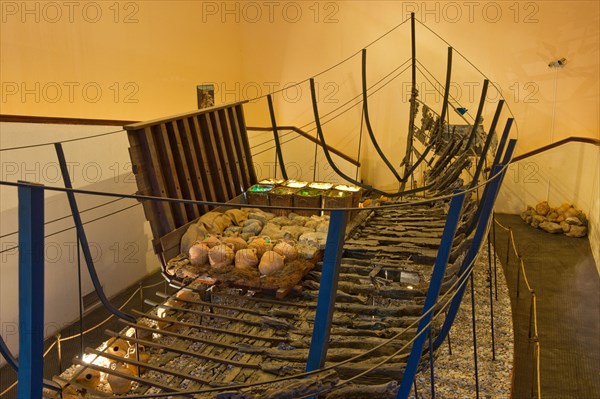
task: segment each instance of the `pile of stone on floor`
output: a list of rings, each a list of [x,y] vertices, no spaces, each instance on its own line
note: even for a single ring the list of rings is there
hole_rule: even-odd
[[[564,203],[556,208],[552,208],[547,201],[539,202],[535,207],[528,206],[527,210],[521,213],[521,218],[532,227],[541,229],[549,233],[557,234],[562,233],[570,237],[586,237],[588,221],[586,216],[582,211],[578,210],[569,203]]]

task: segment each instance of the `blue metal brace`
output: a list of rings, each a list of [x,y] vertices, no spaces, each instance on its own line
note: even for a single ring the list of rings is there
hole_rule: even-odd
[[[501,164],[495,166],[492,170],[492,176],[502,173],[488,183],[488,189],[485,197],[482,199],[483,203],[482,209],[474,236],[471,244],[461,266],[459,280],[463,283],[457,291],[449,306],[447,315],[439,334],[433,344],[436,349],[442,344],[448,333],[453,323],[461,303],[466,286],[465,279],[467,266],[475,259],[481,243],[486,233],[488,223],[505,171],[501,171],[505,165]]]
[[[331,325],[336,297],[338,283],[339,271],[344,242],[348,211],[334,210],[331,214],[326,246],[323,260],[323,264],[314,326],[306,368],[306,372],[317,370],[324,366],[328,347]]]
[[[465,198],[464,192],[459,192],[452,199],[447,219],[441,240],[441,244],[437,255],[430,283],[426,297],[421,320],[420,320],[417,332],[417,337],[413,344],[397,395],[397,399],[402,399],[407,398],[410,393],[420,359],[422,354],[423,346],[428,335],[429,325],[433,315],[433,309],[438,299],[442,283],[457,227],[459,222],[463,203]]]
[[[18,189],[19,245],[19,346],[18,388],[17,393],[18,399],[31,399],[42,398],[43,374],[44,311],[44,190],[42,185],[20,185]]]

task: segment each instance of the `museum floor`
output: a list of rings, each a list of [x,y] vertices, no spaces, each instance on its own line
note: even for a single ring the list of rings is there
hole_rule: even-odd
[[[523,259],[529,283],[536,294],[540,351],[541,398],[557,399],[585,399],[600,398],[600,280],[587,238],[573,238],[562,235],[554,235],[533,228],[524,223],[519,216],[500,214],[495,217],[504,227],[512,227],[518,251]],[[519,299],[516,295],[517,262],[511,248],[510,259],[507,268],[506,259],[508,232],[497,224],[496,229],[496,249],[502,262],[510,293],[513,312],[513,324],[515,335],[515,356],[513,398],[519,399],[532,397],[532,345],[528,337],[530,298],[521,275]]]

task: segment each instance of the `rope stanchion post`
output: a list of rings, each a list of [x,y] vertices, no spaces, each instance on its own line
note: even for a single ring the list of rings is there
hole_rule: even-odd
[[[495,347],[495,335],[494,314],[493,293],[492,284],[493,286],[492,265],[491,258],[492,254],[491,249],[491,234],[488,230],[488,267],[489,289],[490,316],[491,341],[492,355],[492,360],[496,360]]]
[[[140,307],[142,312],[144,312],[144,289],[142,281],[141,280],[139,284],[140,300]]]
[[[522,257],[518,252],[513,232],[511,227],[506,227],[494,219],[493,232],[495,243],[495,224],[497,224],[502,228],[508,232],[506,259],[507,261],[506,266],[509,267],[508,262],[510,258],[511,247],[512,245],[512,251],[516,255],[518,264],[517,263],[516,297],[520,298],[520,283],[521,273],[523,274],[523,278],[527,289],[530,294],[529,322],[528,323],[528,340],[533,343],[533,356],[531,380],[531,390],[530,394],[531,398],[541,399],[540,357],[540,348],[537,324],[537,295],[530,285],[528,280],[524,262]]]
[[[135,346],[136,356],[136,360],[139,364],[140,360],[140,351],[139,344],[137,340],[139,339],[139,330],[137,327],[134,330],[134,334],[136,339]],[[137,376],[140,377],[141,375],[141,368],[139,365],[137,368]],[[141,285],[140,283],[140,292],[142,292]]]
[[[534,342],[533,351],[533,358],[532,365],[533,363],[532,371],[531,392],[531,397],[532,399],[536,397],[535,394],[537,384],[536,379],[537,381],[537,367],[536,363],[537,357],[537,349],[538,347],[537,342]],[[537,336],[536,339],[537,341]]]
[[[519,298],[520,296],[520,285],[521,269],[520,265],[522,261],[521,256],[517,254],[518,261],[519,265],[517,267],[517,272],[516,291],[516,297]]]
[[[473,344],[474,366],[475,384],[476,394],[476,398],[479,399],[479,386],[478,363],[477,341],[476,328],[475,303],[474,292],[474,277],[472,272],[470,276],[471,294],[472,326]]]
[[[537,339],[535,343],[536,353],[536,361],[535,359],[536,375],[537,399],[541,399],[541,385],[540,364],[540,345],[538,340]]]
[[[434,364],[434,360],[433,345],[431,328],[428,329],[429,352],[430,374],[431,396],[432,399],[435,399],[435,385]]]
[[[62,351],[61,338],[61,334],[57,332],[56,336],[57,354],[57,359],[59,374],[61,374],[63,370],[62,365]]]
[[[494,270],[494,282],[495,300],[498,301],[498,290],[497,269],[497,261],[496,240],[496,223],[495,213],[493,213],[492,234],[493,240],[494,246],[493,244],[494,252],[493,250]]]
[[[528,338],[532,340],[532,326],[534,307],[535,295],[534,291],[530,291],[531,295],[530,309],[529,313],[528,332]]]
[[[508,229],[507,240],[506,259],[506,263],[507,267],[508,267],[510,259],[510,245],[511,245],[510,241],[512,234],[512,227],[509,227]]]

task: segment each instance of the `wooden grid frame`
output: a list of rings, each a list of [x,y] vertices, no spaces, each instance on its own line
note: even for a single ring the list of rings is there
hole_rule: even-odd
[[[236,198],[257,182],[251,155],[242,106],[244,101],[207,108],[184,114],[123,126],[127,132],[130,145],[129,152],[138,188],[137,194],[204,201],[227,202]],[[146,218],[150,223],[154,239],[154,249],[160,255],[166,251],[164,240],[166,236],[173,237],[173,232],[180,231],[168,246],[172,247],[188,225],[210,209],[207,205],[198,205],[149,201],[144,201],[143,205]]]

